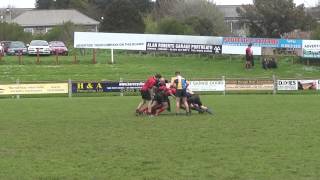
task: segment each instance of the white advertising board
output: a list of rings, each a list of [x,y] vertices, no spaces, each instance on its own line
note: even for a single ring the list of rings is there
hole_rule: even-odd
[[[308,58],[320,58],[320,40],[303,40],[303,57]]]
[[[20,94],[18,95],[29,94],[64,94],[68,93],[68,83],[55,83],[51,84],[16,84],[4,85],[0,85],[0,95],[15,95]]]
[[[318,80],[317,83],[317,90],[320,90],[320,80]]]
[[[189,86],[190,90],[195,91],[200,91],[198,92],[207,91],[224,91],[225,89],[225,81],[190,81],[190,85]]]
[[[277,90],[282,91],[291,91],[298,90],[298,81],[296,80],[278,80],[277,83]]]
[[[74,37],[74,47],[76,48],[80,48],[107,49],[116,49],[137,50],[145,50],[146,46],[146,39],[144,35],[142,34],[133,34],[111,33],[106,33],[86,32],[75,32]]]
[[[170,43],[183,43],[194,44],[215,45],[222,45],[223,37],[203,36],[198,36],[176,35],[169,35],[147,34],[141,34],[119,33],[109,33],[87,32],[75,32],[74,37],[74,48],[83,48],[106,49],[113,49],[136,50],[140,50],[145,51],[147,46],[147,42]]]
[[[223,45],[222,48],[222,54],[229,54],[240,55],[244,55],[246,54],[246,50],[247,46],[235,46],[227,45]],[[252,46],[253,54],[256,55],[261,55],[262,53],[262,49],[263,48],[259,47]]]

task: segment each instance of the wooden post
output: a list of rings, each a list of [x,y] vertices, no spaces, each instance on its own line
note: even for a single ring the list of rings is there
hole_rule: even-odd
[[[22,55],[22,51],[19,51],[18,55],[19,65],[22,65],[23,64]]]
[[[39,49],[37,49],[37,57],[36,64],[40,64],[40,58]]]
[[[77,54],[76,49],[73,49],[73,54],[74,58],[73,61],[74,59],[73,63],[76,64],[77,64]]]
[[[92,59],[93,62],[91,63],[96,64],[96,49],[93,49],[93,61]]]
[[[56,59],[55,57],[56,63],[57,66],[59,63],[59,57],[58,50],[55,51]]]

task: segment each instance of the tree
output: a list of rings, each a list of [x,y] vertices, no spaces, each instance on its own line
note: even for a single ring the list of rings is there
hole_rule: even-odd
[[[159,22],[158,29],[158,33],[163,34],[183,35],[186,34],[193,34],[193,32],[192,28],[189,27],[183,23],[182,23],[175,19],[171,18],[164,18]]]
[[[90,5],[88,0],[36,0],[36,2],[35,7],[38,9],[76,9],[86,14],[86,11],[89,6]]]
[[[193,33],[194,35],[207,36],[213,35],[214,30],[213,27],[214,27],[211,21],[207,18],[202,18],[195,16],[194,17],[190,17],[185,20],[185,24],[189,26],[189,27],[193,29]]]
[[[224,16],[217,8],[213,3],[206,0],[157,0],[155,6],[154,12],[154,16],[157,21],[164,17],[170,17],[177,20],[177,21],[182,22],[192,28],[195,35],[223,35],[228,33],[228,30],[224,22]]]
[[[130,0],[114,0],[111,4],[107,6],[103,14],[104,20],[101,24],[100,31],[111,32],[133,33],[144,33],[145,27],[145,26],[142,15],[141,14],[135,6]]]
[[[53,8],[54,2],[53,0],[36,0],[35,7],[38,9],[49,9]]]
[[[29,42],[32,38],[32,37],[31,33],[28,33],[24,32],[23,28],[17,24],[15,24],[3,22],[4,23],[0,23],[0,39],[2,40],[19,41]]]
[[[306,14],[304,6],[302,5],[296,7],[293,0],[254,0],[253,5],[243,5],[242,8],[238,8],[237,11],[242,19],[242,23],[246,24],[248,26],[251,36],[256,37],[280,37],[282,33],[290,32],[296,29],[305,30],[310,30],[313,23],[312,17]]]
[[[67,22],[59,26],[57,26],[50,30],[47,34],[43,35],[42,39],[43,38],[46,39],[48,41],[55,41],[57,40],[65,42],[68,45],[66,46],[71,46],[69,45],[73,44],[74,38],[74,32],[78,31],[82,31],[84,29],[80,26],[78,26],[74,24],[71,22]]]
[[[152,9],[153,2],[150,0],[131,0],[131,1],[138,10],[140,13],[144,14],[149,13]]]

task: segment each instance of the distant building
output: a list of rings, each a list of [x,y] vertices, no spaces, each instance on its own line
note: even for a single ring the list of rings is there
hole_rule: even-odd
[[[12,22],[16,23],[23,27],[25,32],[29,32],[33,34],[44,34],[51,30],[52,28],[63,24],[67,22],[71,22],[84,28],[85,31],[97,32],[98,30],[99,22],[83,14],[76,10],[70,9],[68,10],[34,10],[26,11],[13,19]]]
[[[9,23],[13,21],[13,19],[25,12],[28,11],[32,10],[32,8],[13,8],[7,7],[9,8],[0,8],[0,22],[5,22]]]
[[[231,35],[240,36],[245,36],[247,35],[247,31],[245,25],[242,25],[240,22],[241,18],[237,12],[237,8],[241,8],[242,5],[216,5],[219,10],[224,14],[224,20],[227,26],[228,26],[231,33]]]

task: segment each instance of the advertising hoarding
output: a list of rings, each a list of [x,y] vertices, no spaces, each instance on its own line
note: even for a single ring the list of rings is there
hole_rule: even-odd
[[[237,46],[223,45],[222,48],[222,54],[229,54],[240,55],[244,55],[246,54],[246,50],[247,46]],[[253,55],[261,55],[262,53],[262,48],[260,47],[256,47],[252,46],[251,48],[253,51]]]
[[[222,52],[222,46],[220,45],[216,45],[198,44],[178,43],[170,43],[152,42],[147,42],[146,50],[149,51],[159,51],[176,52],[195,53],[204,53],[217,54],[221,54]]]
[[[277,83],[277,90],[282,91],[291,91],[298,90],[298,81],[296,80],[278,80]]]
[[[228,91],[232,91],[253,90],[261,91],[264,90],[270,90],[270,91],[274,89],[274,84],[272,80],[227,80],[226,83],[226,90]]]
[[[48,83],[44,84],[16,84],[4,85],[0,85],[0,95],[19,95],[38,94],[64,94],[68,93],[68,83]]]
[[[204,91],[225,91],[225,81],[190,81],[190,85],[189,86],[190,90],[195,91],[203,92]]]
[[[78,82],[76,83],[72,83],[72,92],[74,93],[93,92],[136,92],[140,90],[144,83],[142,82]]]
[[[306,58],[320,58],[320,40],[303,40],[303,57]]]
[[[147,42],[170,43],[184,44],[205,45],[222,45],[223,37],[205,36],[199,36],[177,35],[172,35],[150,34],[142,34],[120,33],[110,33],[88,32],[74,32],[74,48],[110,49],[136,50],[145,51],[147,46]]]

